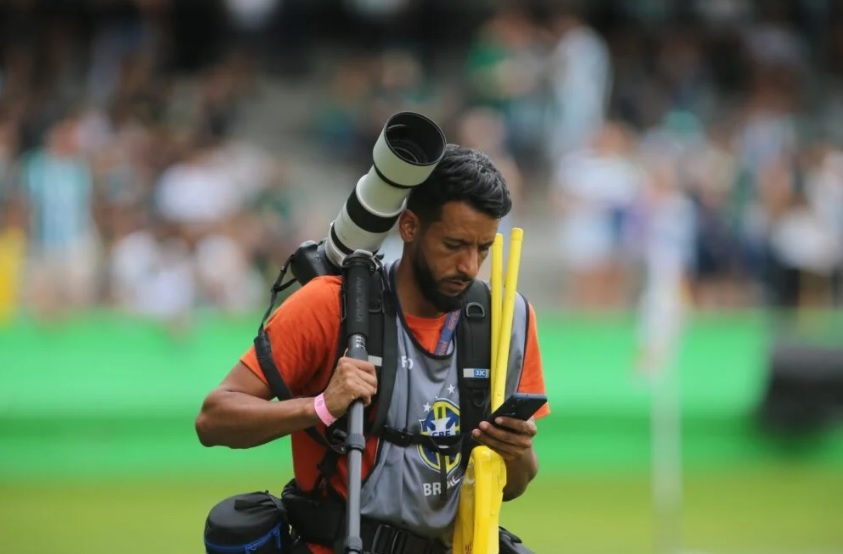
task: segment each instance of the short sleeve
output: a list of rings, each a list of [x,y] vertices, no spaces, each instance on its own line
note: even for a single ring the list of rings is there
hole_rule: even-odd
[[[541,355],[539,346],[536,315],[532,305],[528,305],[529,309],[527,340],[522,371],[521,378],[518,388],[518,392],[546,394]],[[547,415],[550,413],[549,401],[537,411],[534,417],[538,419]]]
[[[290,295],[276,310],[267,323],[265,329],[269,337],[274,361],[283,380],[294,396],[311,395],[317,393],[325,387],[330,378],[335,352],[339,339],[341,311],[340,304],[340,279],[336,277],[317,277]],[[262,380],[266,382],[257,359],[255,349],[252,345],[239,360]]]

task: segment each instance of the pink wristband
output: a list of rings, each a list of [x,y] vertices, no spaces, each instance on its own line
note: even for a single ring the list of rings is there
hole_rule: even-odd
[[[337,420],[330,412],[325,404],[324,393],[323,393],[314,398],[314,408],[317,415],[324,425],[329,426]]]

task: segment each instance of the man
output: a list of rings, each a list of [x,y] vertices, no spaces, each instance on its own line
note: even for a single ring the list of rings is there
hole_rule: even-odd
[[[20,178],[30,222],[28,268],[25,284],[27,299],[37,317],[45,322],[60,319],[70,310],[88,307],[96,300],[97,275],[101,261],[99,233],[94,216],[94,181],[90,164],[80,147],[78,139],[79,120],[74,116],[68,116],[57,121],[47,130],[45,144],[25,155],[20,166]]]
[[[404,246],[401,258],[387,268],[389,292],[397,301],[398,352],[395,384],[385,424],[408,433],[453,435],[459,432],[459,389],[454,340],[442,340],[447,320],[463,306],[465,297],[496,236],[500,220],[512,207],[505,180],[486,155],[472,149],[450,146],[429,179],[411,191],[397,225]],[[368,406],[378,392],[378,378],[373,364],[343,357],[335,364],[335,350],[340,338],[340,278],[331,276],[313,278],[284,302],[266,324],[275,363],[293,399],[271,403],[272,394],[261,371],[254,349],[247,350],[223,382],[207,396],[195,425],[202,444],[249,448],[290,434],[296,485],[312,497],[345,497],[346,471],[344,458],[325,486],[317,467],[326,449],[302,430],[316,425],[320,430],[345,413],[353,401],[360,398]],[[364,483],[361,495],[362,517],[406,531],[429,542],[428,552],[447,552],[453,530],[464,467],[458,453],[449,457],[419,444],[403,446],[369,436],[363,456]],[[537,472],[538,462],[531,443],[536,433],[536,422],[504,418],[505,429],[482,422],[477,429],[465,430],[476,443],[489,446],[505,459],[507,471],[506,500],[520,496]],[[506,392],[545,392],[533,308],[520,296],[516,306]],[[332,552],[326,541],[322,546],[309,539],[309,551],[319,554]],[[365,546],[379,554],[387,554],[394,550]],[[549,412],[547,405],[534,416],[540,418]],[[448,475],[444,487],[440,479],[444,468]]]
[[[549,60],[549,81],[553,116],[548,129],[549,160],[553,161],[587,146],[605,123],[613,84],[614,73],[611,56],[605,39],[586,20],[580,8],[559,3],[551,8],[545,19],[548,23],[551,37],[554,42]]]

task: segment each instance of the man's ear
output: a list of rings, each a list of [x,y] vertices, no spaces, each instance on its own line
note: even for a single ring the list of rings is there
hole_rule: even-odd
[[[405,243],[413,242],[419,235],[421,227],[419,218],[416,214],[409,210],[405,209],[398,218],[398,228],[401,239]]]

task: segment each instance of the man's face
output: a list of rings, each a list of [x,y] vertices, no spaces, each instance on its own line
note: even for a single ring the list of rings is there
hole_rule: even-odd
[[[447,312],[462,308],[470,284],[477,275],[481,265],[487,256],[497,233],[499,220],[476,210],[462,202],[450,202],[443,207],[441,218],[424,229],[420,229],[412,239],[411,258],[413,273],[422,294],[438,311]]]

